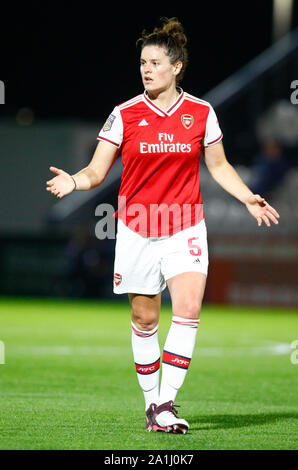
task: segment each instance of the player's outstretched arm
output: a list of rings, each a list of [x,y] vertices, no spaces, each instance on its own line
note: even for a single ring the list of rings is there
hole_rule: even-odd
[[[259,195],[253,194],[251,190],[247,187],[233,166],[227,161],[222,143],[220,142],[211,146],[205,147],[203,152],[207,168],[212,176],[219,185],[228,192],[246,205],[247,208],[250,213],[257,221],[259,226],[261,226],[263,221],[269,228],[271,220],[274,224],[278,224],[279,213],[271,206]]]
[[[63,197],[75,190],[88,190],[97,187],[103,182],[114,162],[117,156],[119,149],[111,144],[100,140],[95,151],[92,159],[88,166],[77,173],[73,175],[71,175],[61,169],[51,166],[50,169],[56,176],[47,181],[47,191],[59,198]]]

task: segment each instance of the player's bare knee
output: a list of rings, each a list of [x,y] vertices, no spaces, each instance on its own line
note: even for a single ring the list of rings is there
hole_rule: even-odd
[[[191,302],[184,306],[176,309],[173,309],[173,314],[174,316],[178,316],[187,319],[198,319],[200,316],[201,307],[201,303],[199,302]]]
[[[156,326],[158,322],[158,317],[155,312],[140,310],[132,310],[132,321],[138,329],[145,331],[147,331],[151,330],[156,327]]]
[[[140,319],[142,320],[137,320],[133,322],[139,330],[145,331],[149,331],[155,328],[158,322],[156,321],[151,321],[148,319]]]

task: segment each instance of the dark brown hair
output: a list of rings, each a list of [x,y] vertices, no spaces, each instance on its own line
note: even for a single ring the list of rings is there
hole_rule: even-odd
[[[141,37],[137,40],[137,45],[141,45],[141,51],[145,46],[154,45],[165,48],[166,53],[169,57],[170,63],[173,64],[181,60],[182,64],[181,72],[177,75],[176,80],[177,84],[180,83],[184,75],[185,70],[188,63],[188,53],[186,48],[187,38],[182,25],[176,17],[168,18],[162,17],[163,24],[160,28],[156,27],[152,33],[148,33],[144,30]]]

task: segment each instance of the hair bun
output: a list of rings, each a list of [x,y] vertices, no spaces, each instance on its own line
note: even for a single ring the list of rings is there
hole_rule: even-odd
[[[178,44],[183,47],[187,44],[187,38],[185,34],[184,29],[182,25],[179,20],[175,17],[170,18],[164,17],[162,17],[161,20],[165,24],[163,24],[162,28],[155,28],[154,32],[167,35],[173,37]]]

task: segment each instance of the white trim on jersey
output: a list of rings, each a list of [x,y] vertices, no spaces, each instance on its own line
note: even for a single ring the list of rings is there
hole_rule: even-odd
[[[169,107],[167,111],[165,111],[156,106],[148,96],[146,90],[143,94],[143,99],[150,109],[151,109],[159,115],[163,117],[170,116],[178,109],[184,100],[185,93],[184,92],[180,87],[179,89],[180,93],[178,97],[173,104]]]
[[[223,136],[222,132],[221,135],[213,141],[212,141],[205,145],[205,146],[209,146],[208,147],[213,145],[217,143],[221,140],[222,140]]]
[[[120,148],[121,145],[118,144],[108,139],[101,136],[99,136],[98,135],[97,140],[102,140],[107,142],[118,148]]]
[[[212,106],[210,104],[209,107],[209,113],[207,118],[205,135],[204,140],[204,146],[207,147],[213,145],[217,143],[222,139],[223,135],[221,130],[219,126],[218,120],[215,112]]]
[[[181,88],[181,94],[179,96],[177,100],[167,111],[167,115],[170,116],[175,113],[178,108],[180,107],[183,102],[185,98],[185,94],[183,90]]]
[[[211,106],[211,104],[210,103],[206,101],[196,97],[186,92],[185,93],[185,99],[186,99],[190,101],[204,105],[210,108]]]
[[[158,108],[158,107],[153,104],[149,98],[145,96],[145,93],[143,96],[143,100],[146,105],[153,111],[159,115],[159,116],[164,117],[166,116],[166,113]]]

